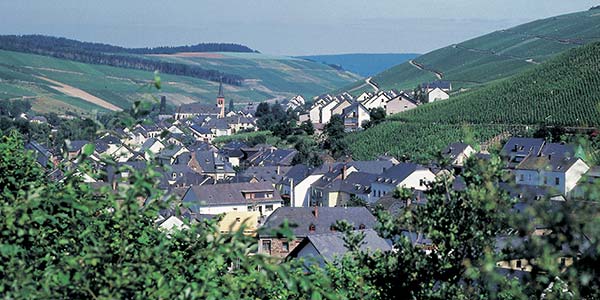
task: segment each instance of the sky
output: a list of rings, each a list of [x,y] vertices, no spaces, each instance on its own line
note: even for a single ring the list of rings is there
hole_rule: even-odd
[[[425,1],[391,0],[181,0],[158,1],[154,0],[104,0],[98,1],[76,0],[0,0],[0,34],[43,34],[131,47],[171,46],[194,44],[205,42],[227,42],[243,44],[265,53],[277,55],[295,55],[357,53],[423,53],[500,29],[506,28],[537,19],[588,9],[592,6],[600,4],[600,0],[429,0]]]

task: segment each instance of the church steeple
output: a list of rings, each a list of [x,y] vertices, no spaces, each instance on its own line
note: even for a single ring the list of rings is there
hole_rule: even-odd
[[[218,118],[224,118],[225,116],[225,99],[223,91],[222,76],[220,79],[219,92],[218,90],[217,101],[217,107],[220,108],[220,112],[219,113]]]

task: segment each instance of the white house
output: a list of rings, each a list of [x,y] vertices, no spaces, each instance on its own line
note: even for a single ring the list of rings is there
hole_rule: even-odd
[[[568,195],[575,187],[581,178],[590,168],[582,159],[575,157],[565,157],[561,155],[545,155],[533,156],[533,155],[526,158],[515,167],[515,176],[516,184],[525,185],[550,187],[555,189],[564,195]]]
[[[282,195],[285,195],[290,198],[290,207],[310,207],[310,189],[312,184],[324,176],[324,172],[316,172],[303,165],[296,165],[291,168],[277,185],[278,189]]]
[[[467,159],[471,156],[477,152],[469,145],[464,143],[452,143],[445,149],[441,153],[444,157],[448,159],[450,164],[454,167],[463,167]]]
[[[329,122],[331,118],[333,108],[339,104],[339,100],[334,100],[326,104],[321,108],[320,121],[319,123],[325,124]]]
[[[369,99],[362,102],[361,102],[366,108],[370,110],[375,108],[379,108],[380,107],[385,109],[387,102],[391,100],[390,99],[386,93],[382,91],[375,96]]]
[[[435,88],[427,94],[428,100],[429,103],[441,100],[446,100],[450,97],[448,93],[439,88]]]
[[[361,128],[363,123],[370,120],[370,111],[365,106],[358,102],[354,102],[351,106],[345,108],[342,113],[342,117],[344,120],[344,124],[346,131],[353,131],[357,130]]]
[[[427,184],[431,182],[435,181],[436,177],[434,173],[426,167],[412,163],[401,163],[388,169],[375,180],[371,185],[371,201],[376,201],[381,197],[398,188],[404,188],[424,191],[428,189]]]

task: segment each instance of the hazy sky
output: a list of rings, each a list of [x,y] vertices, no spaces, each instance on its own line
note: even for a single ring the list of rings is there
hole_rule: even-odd
[[[0,0],[0,34],[26,34],[35,33],[68,37],[88,41],[96,41],[131,47],[193,44],[201,42],[231,42],[244,44],[264,53],[290,55],[344,53],[374,53],[425,52],[499,29],[545,17],[583,10],[598,4],[599,0],[429,0],[425,1],[391,0],[294,0],[174,0],[166,1],[144,0]]]

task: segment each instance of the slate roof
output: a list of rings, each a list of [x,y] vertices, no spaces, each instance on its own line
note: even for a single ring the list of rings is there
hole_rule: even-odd
[[[307,166],[302,164],[297,164],[299,165],[292,166],[285,175],[279,183],[282,184],[290,184],[293,179],[294,186],[301,182],[302,181],[307,177],[309,176],[312,170],[312,169]]]
[[[511,137],[506,143],[501,150],[501,154],[505,156],[525,156],[530,154],[534,155],[538,155],[543,146],[545,142],[544,139],[538,138],[527,138]]]
[[[467,148],[471,146],[465,143],[452,143],[446,148],[442,151],[442,155],[451,158],[451,159],[455,159],[457,157],[467,149]]]
[[[576,149],[575,145],[570,144],[554,143],[546,143],[542,149],[541,155],[548,156],[556,156],[569,158],[575,156]]]
[[[193,125],[189,128],[199,134],[212,134],[212,132],[209,128],[200,126],[196,124]]]
[[[83,140],[72,140],[70,141],[65,141],[67,148],[68,152],[76,152],[82,149],[83,147],[84,146],[89,143],[89,141]]]
[[[178,107],[177,112],[178,113],[190,114],[211,115],[218,115],[220,112],[220,108],[215,105],[206,104],[200,103],[191,103],[189,104],[183,104]]]
[[[25,145],[25,149],[34,151],[36,155],[36,160],[42,167],[46,167],[52,157],[52,153],[46,148],[40,144],[34,141],[30,141]]]
[[[349,251],[345,246],[344,235],[343,233],[337,232],[338,233],[333,233],[310,235],[305,238],[287,257],[296,257],[301,249],[308,244],[312,244],[323,259],[328,262],[333,262],[337,257],[341,257]],[[360,250],[364,252],[368,251],[373,252],[377,250],[384,252],[393,250],[392,249],[391,245],[384,239],[378,236],[378,235],[373,229],[369,229],[361,231],[364,235],[363,243],[360,247]]]
[[[249,167],[238,175],[250,178],[255,178],[259,181],[266,181],[270,182],[274,184],[282,180],[285,175],[292,167],[268,166],[260,166],[256,167]]]
[[[364,109],[362,110],[368,111],[368,110],[363,104],[358,102],[354,102],[349,106],[343,109],[342,113],[344,116],[349,114],[353,112],[354,111],[358,111],[361,106]]]
[[[347,163],[348,167],[352,166],[355,167],[358,171],[371,174],[380,174],[394,166],[392,162],[387,160],[374,160],[370,161],[352,161]]]
[[[249,146],[245,143],[240,141],[234,140],[236,141],[231,141],[222,146],[222,149],[233,149],[231,150],[238,149],[246,148]]]
[[[373,174],[361,172],[353,172],[348,175],[346,179],[339,178],[335,180],[324,186],[324,189],[328,191],[338,191],[345,192],[349,194],[370,194],[370,186],[372,182],[376,180],[378,174]]]
[[[376,182],[384,184],[396,185],[400,183],[404,180],[414,172],[420,170],[429,170],[424,167],[417,164],[411,163],[401,163],[388,169],[379,176],[377,177]]]
[[[267,219],[263,227],[266,229],[264,233],[260,234],[261,237],[267,237],[271,236],[270,229],[277,229],[283,224],[284,220],[288,220],[289,224],[294,224],[298,226],[291,228],[295,237],[305,237],[309,235],[316,234],[330,233],[332,225],[335,225],[336,221],[341,220],[345,220],[358,229],[362,223],[367,229],[371,229],[376,225],[377,221],[375,217],[364,207],[317,207],[317,216],[314,215],[315,207],[280,207],[273,212]],[[313,232],[309,231],[309,226],[312,224],[316,226]]]
[[[202,206],[240,205],[251,204],[256,202],[261,203],[281,202],[282,200],[278,191],[274,188],[272,184],[268,182],[248,183],[242,183],[208,184],[207,185],[193,186],[189,188],[184,197],[187,198],[184,202],[198,204]],[[245,199],[242,193],[245,192],[268,192],[273,194],[273,198],[263,198]]]
[[[581,159],[573,157],[570,158],[557,155],[552,156],[530,156],[526,158],[515,167],[515,169],[520,170],[534,170],[541,171],[558,172],[565,173],[574,164]]]
[[[195,151],[196,160],[202,170],[203,173],[234,173],[233,168],[230,163],[224,161],[221,156],[211,151]],[[224,168],[219,170],[218,166],[222,166]]]
[[[273,166],[281,165],[279,166],[291,166],[292,162],[294,158],[298,152],[293,149],[278,149],[274,150],[266,150],[260,151],[248,158],[248,162],[252,165]]]
[[[449,81],[443,81],[439,80],[441,81],[435,81],[428,83],[422,83],[421,86],[424,89],[432,89],[439,88],[443,90],[446,89],[451,89],[451,82]]]

